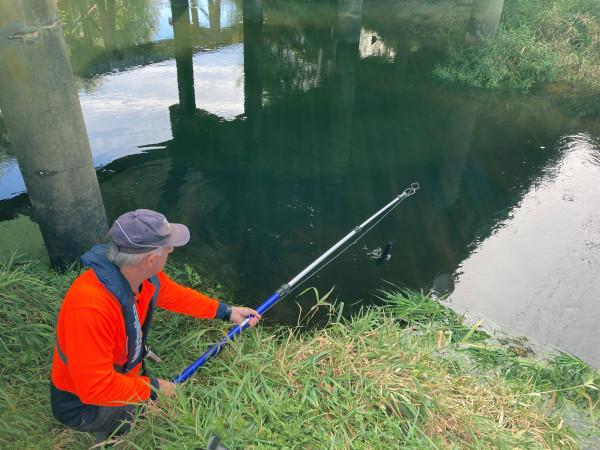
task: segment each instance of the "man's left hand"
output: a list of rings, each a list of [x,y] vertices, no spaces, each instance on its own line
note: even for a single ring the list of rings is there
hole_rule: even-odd
[[[247,317],[251,316],[248,325],[252,327],[257,324],[261,317],[256,311],[250,308],[246,307],[233,306],[231,316],[229,321],[236,323],[240,323],[244,321]]]

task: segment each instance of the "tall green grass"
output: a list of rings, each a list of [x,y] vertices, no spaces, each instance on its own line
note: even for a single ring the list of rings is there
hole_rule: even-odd
[[[54,334],[54,319],[62,298],[74,276],[74,271],[64,275],[59,275],[38,269],[35,263],[15,264],[15,258],[11,258],[0,266],[0,348],[2,357],[0,359],[0,447],[29,448],[36,446],[51,448],[54,444],[53,431],[57,426],[52,420],[49,404],[49,382]]]
[[[449,42],[449,62],[437,66],[433,73],[439,79],[474,87],[498,90],[526,91],[535,86],[551,81],[570,81],[600,89],[600,2],[593,0],[505,0],[501,23],[495,38],[483,38],[480,46],[466,46],[464,31],[456,28],[447,34]]]
[[[178,389],[175,399],[161,398],[149,406],[146,418],[136,420],[132,432],[117,444],[124,448],[204,448],[211,437],[218,433],[226,446],[237,448],[580,448],[584,437],[563,421],[566,410],[580,411],[590,431],[597,433],[599,373],[589,366],[565,354],[523,359],[510,350],[521,342],[501,342],[479,330],[479,323],[469,327],[461,323],[461,318],[428,295],[390,286],[381,295],[386,305],[366,308],[352,317],[344,318],[342,302],[331,302],[331,292],[321,297],[313,288],[302,294],[316,296],[313,309],[302,314],[296,327],[260,326],[247,330]],[[0,345],[3,355],[0,365],[0,448],[32,448],[36,447],[89,448],[94,444],[90,436],[65,429],[51,418],[48,395],[54,316],[76,270],[63,274],[41,271],[32,264],[18,265],[11,261],[0,268]],[[230,329],[217,320],[202,322],[158,310],[151,336],[153,350],[166,361],[162,364],[147,362],[153,375],[171,379]],[[223,288],[186,266],[182,269],[169,268],[169,274],[183,282],[227,296]],[[329,323],[314,328],[311,320],[316,308],[328,310]]]

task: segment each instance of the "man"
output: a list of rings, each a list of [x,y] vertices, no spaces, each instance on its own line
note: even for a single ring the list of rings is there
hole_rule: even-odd
[[[128,422],[137,407],[131,403],[156,399],[159,390],[169,397],[174,395],[175,385],[168,381],[147,376],[140,372],[144,355],[154,356],[145,345],[150,322],[155,306],[200,318],[218,318],[239,324],[250,315],[249,326],[254,326],[261,316],[251,308],[230,306],[171,281],[162,270],[173,248],[187,243],[190,235],[187,226],[180,224],[172,224],[160,213],[144,209],[122,214],[114,223],[109,232],[112,242],[95,246],[81,257],[82,261],[91,268],[79,276],[67,292],[59,313],[56,326],[57,338],[54,352],[51,387],[51,404],[54,417],[73,430],[95,432],[97,442],[102,442],[118,429],[117,434],[123,434],[129,430]]]

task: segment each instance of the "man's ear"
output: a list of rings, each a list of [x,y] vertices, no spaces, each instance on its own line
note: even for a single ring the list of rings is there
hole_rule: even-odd
[[[150,267],[152,266],[156,258],[156,254],[153,253],[145,257],[144,260],[144,266],[149,268]]]

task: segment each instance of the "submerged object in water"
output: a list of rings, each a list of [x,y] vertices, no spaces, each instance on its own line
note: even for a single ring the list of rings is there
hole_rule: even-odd
[[[393,246],[394,242],[393,241],[389,241],[385,248],[378,259],[377,262],[378,265],[385,261],[389,260],[391,257],[390,251]]]

